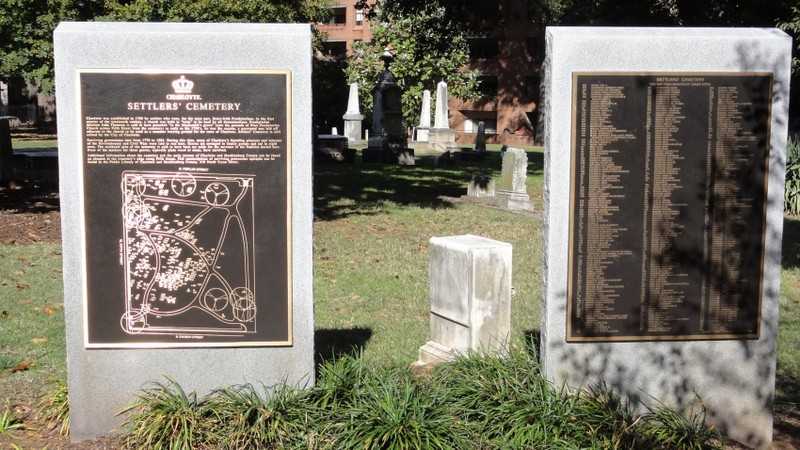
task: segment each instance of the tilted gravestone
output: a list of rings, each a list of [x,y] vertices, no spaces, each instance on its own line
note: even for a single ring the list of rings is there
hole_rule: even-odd
[[[311,148],[311,34],[308,25],[93,23],[61,23],[54,33],[59,116],[59,146],[68,381],[71,440],[78,441],[112,432],[123,418],[115,416],[146,383],[169,376],[186,390],[205,395],[215,388],[251,382],[268,386],[283,383],[313,385],[313,336]]]
[[[497,191],[495,199],[497,205],[503,207],[513,210],[532,211],[533,207],[527,189],[527,179],[528,161],[527,154],[523,149],[515,148],[508,148],[502,155],[502,162],[501,179]]]
[[[779,30],[754,29],[564,28],[547,28],[544,242],[545,260],[541,347],[544,374],[556,383],[574,387],[604,385],[634,402],[640,413],[661,403],[686,412],[699,410],[698,395],[708,410],[708,421],[730,437],[760,449],[771,449],[779,298],[785,150],[786,146],[791,39]]]

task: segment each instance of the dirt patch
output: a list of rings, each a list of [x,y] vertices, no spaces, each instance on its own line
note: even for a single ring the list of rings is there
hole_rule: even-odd
[[[60,204],[57,186],[50,184],[23,181],[11,183],[0,187],[0,242],[8,244],[23,244],[37,242],[60,242],[61,238]]]

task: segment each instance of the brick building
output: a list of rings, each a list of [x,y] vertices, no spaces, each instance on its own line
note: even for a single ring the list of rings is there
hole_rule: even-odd
[[[530,145],[543,139],[536,135],[538,112],[540,69],[544,55],[544,30],[535,29],[528,17],[527,1],[523,0],[497,0],[498,8],[497,21],[486,31],[478,35],[468,36],[470,55],[469,67],[481,71],[480,97],[475,102],[464,102],[454,98],[449,99],[450,125],[459,143],[474,143],[479,121],[484,122],[487,133],[487,143]],[[323,47],[323,52],[330,55],[349,55],[352,44],[356,41],[370,39],[371,35],[368,23],[362,12],[355,9],[356,0],[339,0],[334,9],[333,17],[328,24],[317,24],[317,29],[326,33],[328,38]]]
[[[355,5],[358,0],[338,0],[337,5],[333,7],[333,14],[331,20],[327,23],[316,24],[316,29],[327,34],[327,39],[323,45],[323,53],[327,56],[343,56],[352,54],[351,49],[354,42],[371,39],[371,34],[369,24],[364,16],[364,12],[356,9]]]

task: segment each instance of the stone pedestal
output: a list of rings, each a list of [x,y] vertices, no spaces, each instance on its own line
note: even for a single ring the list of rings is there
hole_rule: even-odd
[[[491,354],[501,354],[506,351],[510,329],[510,309],[512,270],[512,246],[506,243],[472,235],[445,237],[434,237],[430,239],[430,298],[431,304],[430,341],[419,349],[419,364],[427,364],[452,360],[456,354],[473,351]]]

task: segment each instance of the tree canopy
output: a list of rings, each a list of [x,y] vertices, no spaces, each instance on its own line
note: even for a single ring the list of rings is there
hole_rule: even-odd
[[[796,36],[800,36],[800,7],[794,7],[792,10],[792,16],[787,21],[778,23],[778,27]],[[795,75],[800,75],[800,58],[794,57],[792,61],[792,70]],[[800,44],[799,42],[797,50],[800,50]]]
[[[418,121],[423,89],[433,90],[439,81],[447,81],[449,93],[457,97],[467,99],[475,98],[478,84],[478,72],[462,69],[468,63],[468,47],[463,33],[453,31],[456,25],[448,15],[447,10],[432,1],[415,10],[407,12],[402,10],[380,9],[373,15],[372,38],[371,42],[358,42],[353,45],[356,54],[345,68],[350,83],[357,82],[365,112],[371,113],[371,91],[383,66],[380,59],[385,47],[390,47],[396,59],[390,69],[404,92],[402,99],[403,116],[409,123]]]
[[[332,0],[94,0],[0,0],[0,52],[3,56],[0,60],[0,80],[18,79],[46,94],[52,93],[54,86],[52,34],[60,21],[97,21],[204,22],[319,22],[326,21],[331,13]]]
[[[112,20],[129,21],[174,22],[306,22],[316,23],[327,19],[331,13],[330,8],[333,4],[332,0],[190,0],[110,0],[108,4],[109,12],[108,18]]]
[[[0,55],[0,79],[5,80],[16,78],[38,88],[40,92],[49,93],[53,91],[53,54],[52,33],[60,21],[79,21],[90,20],[104,11],[104,0],[0,0]]]

